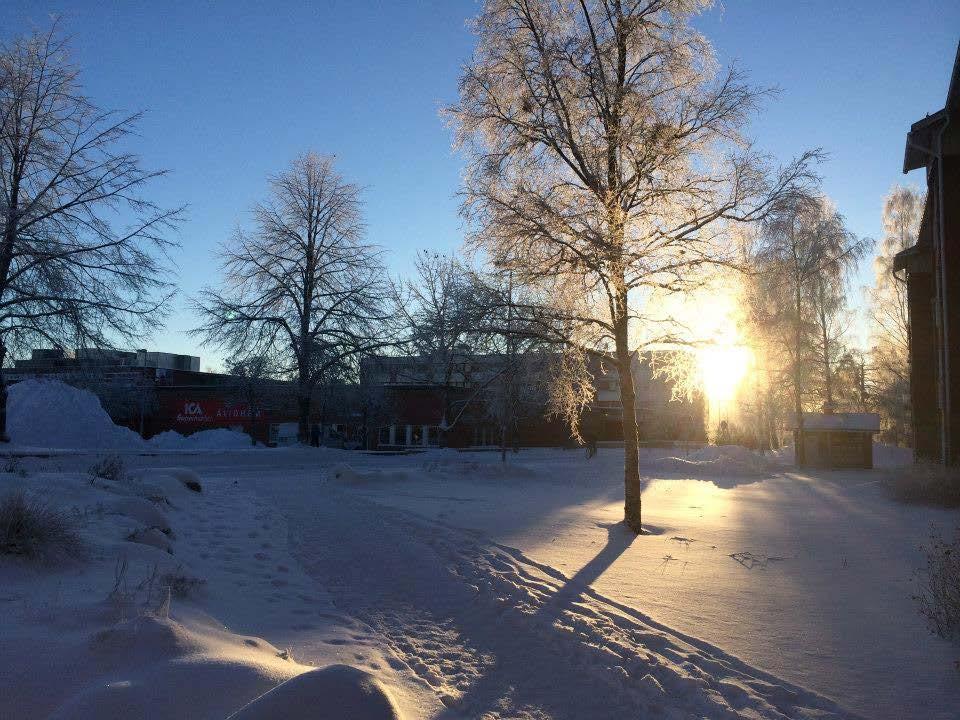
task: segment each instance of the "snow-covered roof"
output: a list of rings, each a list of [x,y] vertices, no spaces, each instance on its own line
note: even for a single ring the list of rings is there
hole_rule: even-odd
[[[804,412],[803,417],[804,430],[842,430],[860,432],[878,432],[880,428],[880,416],[876,413],[822,413]],[[791,429],[797,429],[796,419],[794,416]]]

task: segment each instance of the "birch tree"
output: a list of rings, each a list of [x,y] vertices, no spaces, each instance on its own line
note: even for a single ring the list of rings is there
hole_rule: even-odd
[[[806,399],[820,387],[820,402],[832,403],[836,364],[842,354],[836,323],[836,315],[842,307],[847,277],[869,246],[869,240],[855,236],[847,229],[843,218],[823,195],[817,192],[795,192],[781,199],[764,220],[754,253],[755,271],[766,276],[765,286],[775,301],[777,315],[775,324],[788,358],[788,376],[793,398],[793,408],[799,432],[796,447],[797,462],[804,462],[803,413]]]
[[[7,391],[1,368],[11,355],[39,342],[59,347],[112,347],[149,336],[163,316],[173,290],[168,279],[170,232],[178,218],[178,210],[163,210],[143,196],[148,184],[164,173],[142,169],[138,158],[126,150],[141,115],[125,115],[102,110],[83,94],[78,68],[71,62],[69,48],[54,24],[48,31],[19,36],[0,47],[0,440],[7,441],[6,424]]]
[[[220,249],[223,277],[219,288],[205,287],[192,304],[203,321],[194,331],[205,343],[234,353],[281,358],[283,375],[295,381],[297,397],[299,441],[308,441],[311,404],[315,391],[331,372],[388,343],[384,336],[390,319],[384,302],[388,295],[379,249],[365,241],[360,188],[348,182],[336,171],[332,158],[309,153],[296,158],[288,169],[270,178],[268,197],[252,209],[253,225],[251,230],[240,229]]]
[[[910,326],[906,279],[893,273],[893,260],[897,253],[917,243],[925,202],[925,193],[918,188],[895,186],[885,200],[883,211],[883,234],[874,264],[875,281],[868,293],[872,346],[870,356],[871,385],[876,405],[883,418],[886,432],[897,442],[909,440],[912,411],[909,393],[910,359]]]
[[[782,190],[804,176],[809,155],[772,176],[764,158],[754,151],[741,131],[764,92],[751,88],[737,70],[718,71],[709,42],[691,27],[690,17],[710,4],[704,0],[487,0],[473,26],[479,40],[472,58],[462,72],[459,103],[449,109],[458,144],[469,158],[461,208],[470,228],[469,241],[521,284],[562,287],[562,310],[575,324],[570,340],[579,350],[600,356],[617,367],[623,412],[625,523],[636,532],[642,531],[635,392],[630,367],[644,300],[652,291],[681,292],[696,282],[697,270],[718,260],[725,224],[759,219]]]

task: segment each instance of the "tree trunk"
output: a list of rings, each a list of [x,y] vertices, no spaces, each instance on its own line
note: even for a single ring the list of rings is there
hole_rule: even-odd
[[[635,412],[635,392],[632,374],[632,360],[628,344],[628,323],[626,315],[616,320],[616,366],[618,371],[622,412],[622,427],[624,447],[624,484],[625,488],[624,519],[626,525],[634,532],[638,534],[642,531],[641,516],[641,488],[639,472],[637,424]]]
[[[7,443],[11,441],[7,432],[7,407],[8,391],[3,366],[5,361],[6,349],[5,345],[0,342],[0,442]]]
[[[309,389],[305,389],[301,386],[298,398],[298,441],[302,444],[309,444],[310,440],[309,415],[310,411],[310,396]]]
[[[824,291],[821,286],[819,290],[820,300],[819,316],[821,332],[822,350],[822,358],[824,377],[825,393],[825,405],[832,410],[833,402],[833,382],[830,358],[830,343],[828,319],[826,315]]]
[[[793,378],[794,390],[794,400],[796,419],[795,454],[795,464],[799,466],[805,463],[805,445],[803,429],[802,394],[802,372],[801,368],[802,336],[802,301],[799,283],[797,283],[795,290],[795,338]]]
[[[507,427],[505,423],[501,423],[501,462],[505,463],[506,459],[507,445]]]

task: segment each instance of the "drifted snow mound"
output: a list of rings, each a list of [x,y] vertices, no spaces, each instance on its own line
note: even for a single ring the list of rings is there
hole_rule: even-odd
[[[654,464],[659,468],[684,472],[688,471],[700,475],[713,474],[725,476],[729,475],[762,476],[769,474],[772,468],[772,463],[761,455],[745,447],[736,445],[725,445],[721,446],[706,446],[683,457],[670,457],[658,459]]]
[[[873,445],[873,460],[875,468],[885,468],[909,466],[913,463],[913,449],[907,448],[875,442]]]
[[[486,462],[457,459],[442,459],[434,460],[424,463],[423,468],[425,472],[455,475],[459,477],[470,476],[478,479],[483,478],[495,478],[499,479],[512,477],[523,478],[535,477],[538,473],[529,467],[511,462],[501,463],[499,453],[493,462]]]
[[[250,436],[245,433],[231,430],[224,428],[200,431],[186,436],[171,430],[160,433],[154,436],[148,441],[150,445],[158,449],[170,449],[179,450],[183,449],[214,450],[243,449],[252,447]]]
[[[28,378],[9,387],[8,406],[8,431],[13,443],[26,446],[70,449],[139,450],[149,449],[172,450],[226,450],[252,447],[248,434],[223,428],[202,431],[185,436],[173,431],[163,432],[146,442],[135,431],[115,425],[95,395],[89,391],[68,385],[58,380]]]
[[[27,379],[9,387],[8,406],[8,431],[12,442],[21,445],[62,448],[107,449],[141,449],[144,443],[138,434],[127,428],[117,426],[103,409],[98,398],[91,392],[70,386],[56,380]]]
[[[400,482],[410,480],[406,472],[395,470],[368,470],[360,472],[345,464],[337,464],[327,472],[328,479],[338,483],[351,484],[360,484],[374,482],[395,481]]]
[[[367,479],[348,465],[344,464],[339,464],[328,470],[328,478],[334,481],[350,484],[363,482]]]
[[[908,466],[913,463],[913,453],[912,449],[877,442],[873,442],[873,462],[874,468],[891,468]],[[787,466],[795,466],[795,451],[793,445],[788,445],[770,454],[781,464]]]
[[[70,671],[65,673],[64,685],[56,691],[73,691],[51,716],[51,720],[86,720],[90,718],[131,718],[220,720],[263,693],[308,669],[282,657],[275,647],[259,638],[243,637],[210,627],[187,627],[172,618],[145,615],[94,633],[85,645],[75,647],[63,661]]]
[[[341,720],[347,718],[351,720],[399,720],[400,715],[391,698],[374,676],[359,669],[344,665],[334,665],[301,674],[281,684],[230,716],[229,720]]]

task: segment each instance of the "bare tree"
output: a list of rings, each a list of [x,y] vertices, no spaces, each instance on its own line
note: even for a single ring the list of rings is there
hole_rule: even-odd
[[[161,318],[173,290],[167,280],[167,251],[173,243],[166,236],[178,218],[178,211],[160,209],[141,195],[148,183],[164,173],[142,169],[136,156],[124,150],[141,115],[121,115],[100,109],[81,92],[79,70],[71,63],[69,48],[54,24],[48,31],[17,37],[0,48],[0,369],[9,355],[40,341],[58,347],[106,347],[148,336]],[[0,440],[6,441],[6,385],[0,373]]]
[[[804,461],[803,416],[805,400],[818,383],[821,390],[819,397],[822,402],[833,403],[833,377],[836,363],[841,355],[835,319],[842,306],[848,271],[855,266],[869,246],[868,239],[859,239],[847,230],[843,218],[825,197],[815,192],[794,192],[782,199],[765,219],[754,250],[755,271],[765,276],[765,289],[775,309],[773,324],[788,355],[788,374],[793,396],[793,407],[799,431],[796,452],[797,462]]]
[[[455,381],[458,386],[468,382],[469,370],[477,354],[478,325],[482,318],[482,308],[477,299],[471,270],[460,260],[433,252],[421,251],[415,260],[416,279],[395,282],[392,287],[394,304],[405,335],[405,348],[412,354],[421,357],[425,366],[418,366],[414,380],[431,382],[439,391],[442,410],[441,426],[443,432],[453,423],[454,413],[451,404]]]
[[[519,425],[525,420],[551,413],[544,391],[550,391],[549,381],[555,343],[543,340],[543,324],[550,312],[528,288],[516,285],[511,271],[495,268],[482,272],[473,272],[471,284],[473,290],[470,301],[475,319],[475,343],[485,355],[488,374],[478,398],[486,418],[493,421],[499,429],[501,461],[505,461],[508,447],[517,447]],[[554,339],[561,335],[553,328]]]
[[[227,373],[237,379],[233,394],[245,405],[249,419],[251,444],[256,446],[256,428],[262,421],[264,414],[284,404],[288,397],[287,384],[279,380],[283,365],[278,359],[264,354],[239,354],[227,359],[224,364]]]
[[[470,156],[464,191],[463,213],[470,224],[472,245],[483,248],[497,267],[511,270],[518,285],[548,285],[575,326],[562,342],[604,358],[618,369],[623,410],[625,521],[636,533],[642,529],[635,393],[630,369],[637,322],[644,319],[643,301],[653,291],[684,291],[697,282],[697,269],[723,259],[720,242],[727,221],[752,221],[762,216],[774,198],[805,174],[808,155],[769,180],[765,160],[752,150],[740,131],[762,95],[733,70],[717,75],[710,45],[690,24],[690,16],[709,4],[702,0],[487,0],[474,25],[479,43],[460,80],[460,102],[449,110],[459,144]]]
[[[870,366],[871,386],[876,406],[882,416],[887,436],[896,443],[910,440],[912,410],[909,392],[910,362],[909,358],[910,340],[909,310],[905,278],[896,276],[893,271],[893,261],[896,254],[917,243],[925,202],[925,193],[917,188],[896,186],[888,193],[883,210],[883,235],[874,264],[875,281],[868,293],[872,345]]]
[[[282,358],[284,375],[293,379],[297,385],[298,435],[301,442],[308,441],[312,394],[330,372],[351,359],[387,344],[383,337],[389,316],[383,303],[388,294],[378,248],[364,241],[360,188],[345,181],[335,169],[332,158],[309,153],[296,158],[287,170],[271,178],[269,198],[253,207],[253,230],[238,229],[230,242],[223,245],[220,252],[224,276],[220,289],[204,288],[193,304],[203,323],[192,332],[202,337],[205,343],[236,353],[264,354]]]

